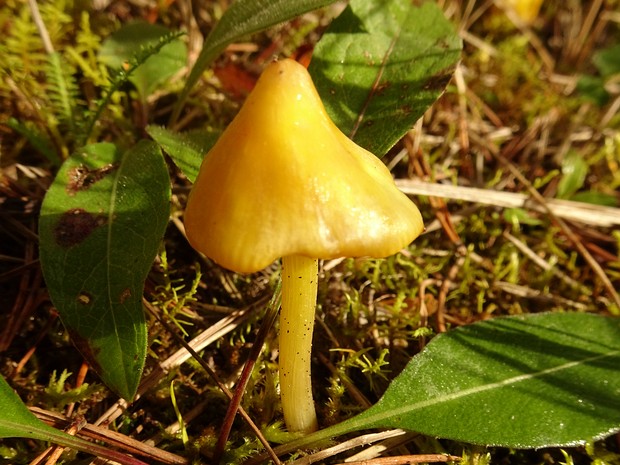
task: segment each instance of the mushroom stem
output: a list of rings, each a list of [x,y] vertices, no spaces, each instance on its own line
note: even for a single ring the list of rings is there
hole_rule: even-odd
[[[282,297],[280,321],[279,352],[279,363],[281,400],[285,422],[289,431],[307,433],[317,430],[318,425],[312,393],[310,366],[313,329],[317,294],[318,260],[296,255],[282,258]]]

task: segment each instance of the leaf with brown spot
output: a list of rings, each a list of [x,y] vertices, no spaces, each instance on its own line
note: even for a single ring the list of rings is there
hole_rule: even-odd
[[[74,195],[78,192],[89,188],[94,184],[118,168],[118,165],[113,164],[109,164],[97,169],[92,169],[86,164],[81,164],[72,168],[69,171],[68,175],[69,177],[66,188],[69,195]]]
[[[166,164],[156,144],[144,141],[124,153],[112,144],[97,144],[89,146],[65,161],[44,200],[39,223],[41,264],[51,298],[79,351],[112,390],[129,400],[134,396],[142,371],[146,355],[147,329],[141,301],[144,283],[160,244],[169,217],[170,184]]]
[[[130,288],[126,288],[121,292],[119,301],[120,301],[121,305],[123,303],[132,296],[132,293]]]
[[[94,215],[80,208],[75,208],[67,211],[61,215],[54,229],[54,234],[55,242],[62,247],[68,248],[79,244],[86,240],[95,229],[104,225],[107,221],[107,217],[100,215]]]
[[[461,41],[454,27],[445,17],[435,1],[387,0],[379,4],[365,0],[351,0],[339,17],[334,20],[315,48],[309,70],[329,114],[340,129],[357,143],[379,156],[383,156],[415,123],[442,93],[451,77],[460,55]]]

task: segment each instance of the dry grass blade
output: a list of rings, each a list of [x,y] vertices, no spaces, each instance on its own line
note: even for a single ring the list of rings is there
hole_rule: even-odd
[[[419,436],[418,434],[409,432],[408,434],[388,438],[378,442],[346,458],[344,461],[348,463],[362,462],[377,459],[384,457],[395,456],[403,454],[409,455],[411,451],[407,447],[407,445],[411,445],[412,441]]]
[[[434,183],[410,179],[397,179],[396,183],[400,190],[409,195],[419,195],[440,197],[452,200],[464,201],[504,208],[522,208],[541,213],[546,213],[547,209],[552,212],[554,216],[595,226],[606,227],[620,226],[620,209],[616,208],[558,199],[545,199],[546,208],[533,200],[531,195],[493,190]]]
[[[360,461],[349,461],[337,464],[338,465],[402,465],[424,463],[442,463],[459,461],[461,457],[443,454],[420,454],[418,455],[408,455],[389,457],[376,458],[376,459]]]
[[[77,436],[87,438],[98,441],[102,441],[111,446],[132,454],[140,455],[156,462],[171,465],[185,465],[189,463],[187,459],[172,453],[150,446],[119,433],[105,428],[90,424],[85,424],[80,430]],[[30,407],[30,409],[39,419],[56,428],[63,429],[70,425],[72,421],[62,415],[35,407]]]
[[[36,0],[28,0],[29,7],[30,7],[32,16],[38,30],[45,49],[46,53],[50,54],[54,53],[54,49],[48,32],[44,22],[43,23]]]
[[[381,432],[362,435],[343,442],[331,447],[322,450],[322,451],[306,456],[291,463],[290,465],[309,465],[328,458],[340,453],[345,452],[354,448],[364,446],[395,437],[411,435],[412,434],[403,430],[397,429]],[[278,448],[276,448],[276,453],[278,453]]]

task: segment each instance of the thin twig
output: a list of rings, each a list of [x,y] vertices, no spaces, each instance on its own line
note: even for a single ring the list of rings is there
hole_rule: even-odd
[[[591,52],[592,45],[597,36],[593,36],[592,32],[594,23],[598,18],[606,23],[605,17],[601,18],[600,10],[604,7],[605,0],[594,0],[591,5],[585,18],[578,36],[569,46],[570,58],[576,59],[578,63],[583,61],[587,55]]]
[[[548,263],[527,246],[527,245],[514,236],[507,232],[503,232],[503,236],[517,247],[517,249],[531,260],[535,264],[545,271],[550,272],[571,287],[577,289],[585,295],[591,295],[591,290],[579,282],[571,278],[564,273]]]
[[[63,453],[67,448],[60,445],[56,445],[51,448],[51,452],[48,457],[45,465],[55,465],[60,458]],[[85,422],[77,421],[70,425],[65,431],[68,434],[75,436],[81,428]]]
[[[388,457],[384,457],[368,460],[347,462],[336,465],[403,465],[423,463],[442,463],[456,461],[460,461],[461,457],[444,454],[419,454],[415,455],[407,455]]]
[[[550,208],[547,201],[532,185],[513,163],[512,163],[501,154],[493,154],[527,189],[531,196],[550,217],[559,225],[563,232],[574,245],[586,261],[590,267],[599,278],[607,289],[609,294],[616,305],[620,308],[620,297],[613,284],[599,263],[594,258],[583,244],[579,238],[562,218],[556,215],[554,211]]]
[[[441,224],[448,238],[456,245],[460,245],[462,241],[454,227],[451,216],[443,199],[433,196],[429,196],[429,202],[433,208],[437,219]],[[428,162],[422,155],[420,151],[413,152],[413,145],[410,137],[405,137],[404,140],[405,145],[410,154],[410,158],[413,169],[418,177],[433,177],[433,171]]]
[[[39,8],[36,0],[28,0],[28,2],[34,22],[39,32],[45,51],[49,56],[55,52],[48,32],[40,14]]]
[[[428,324],[428,319],[430,315],[426,302],[426,289],[429,285],[433,284],[437,284],[437,280],[429,278],[422,280],[419,284],[419,299],[420,303],[419,307],[420,323],[420,327],[426,327]],[[426,338],[422,336],[419,340],[419,350],[423,349],[426,343]]]
[[[575,310],[583,311],[587,310],[587,306],[581,303],[577,302],[555,295],[543,292],[529,287],[502,281],[493,281],[493,287],[509,294],[524,298],[532,299],[536,299],[540,301],[551,302],[576,309]]]
[[[264,342],[274,323],[281,305],[281,279],[278,283],[264,316],[261,326],[238,381],[234,394],[230,401],[229,406],[224,419],[213,455],[213,463],[219,463],[225,450],[227,441],[237,413],[241,408],[240,404],[255,364],[262,350]],[[278,458],[275,454],[271,457],[276,465],[281,464]]]
[[[446,332],[445,317],[445,306],[449,290],[454,280],[456,279],[458,272],[462,267],[465,261],[465,257],[467,256],[467,250],[465,246],[461,246],[457,248],[457,259],[455,264],[451,267],[443,281],[439,291],[437,307],[437,330],[441,333]]]
[[[159,462],[171,465],[187,465],[188,459],[157,448],[152,447],[129,437],[111,430],[86,423],[80,426],[78,436],[91,439],[97,441],[103,441],[109,445],[135,455],[140,455]],[[30,411],[34,413],[40,420],[57,428],[65,428],[72,424],[71,420],[58,413],[48,411],[35,407],[29,407]]]

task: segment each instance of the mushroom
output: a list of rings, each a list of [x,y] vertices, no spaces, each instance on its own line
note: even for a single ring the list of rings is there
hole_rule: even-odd
[[[406,246],[423,231],[420,211],[396,186],[388,169],[376,156],[355,144],[340,131],[328,116],[307,70],[294,60],[286,59],[269,64],[239,112],[204,159],[188,200],[184,216],[185,227],[190,244],[223,267],[242,273],[257,272],[282,256],[282,296],[279,343],[280,392],[284,419],[289,431],[308,433],[318,428],[313,399],[310,374],[312,336],[317,293],[318,259],[370,256],[379,258],[394,254]]]

